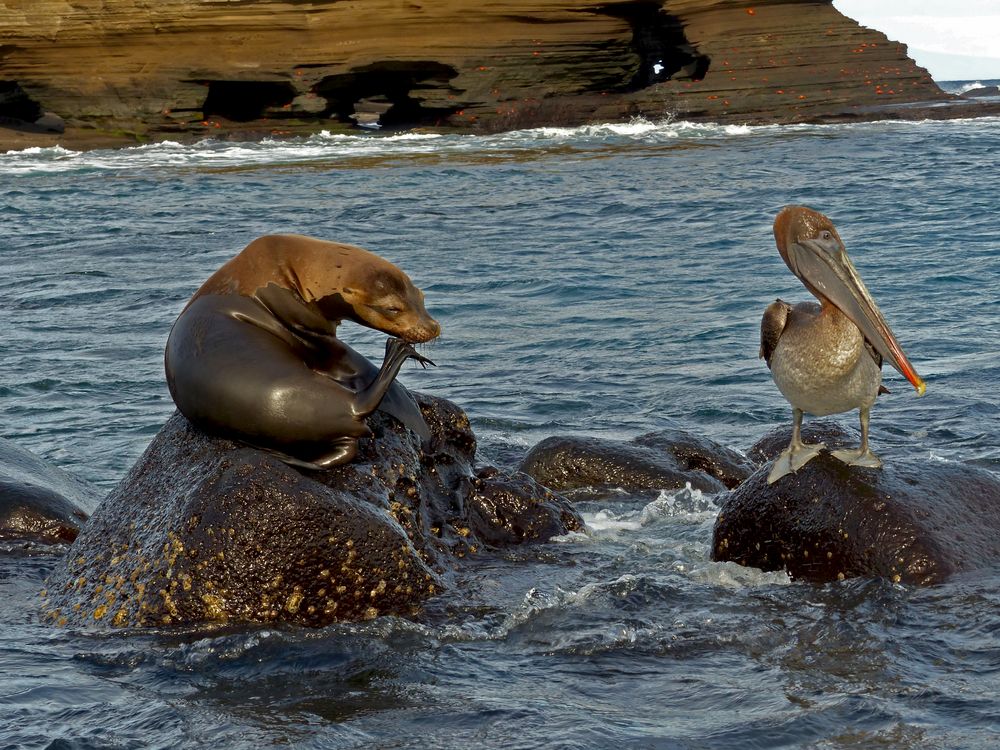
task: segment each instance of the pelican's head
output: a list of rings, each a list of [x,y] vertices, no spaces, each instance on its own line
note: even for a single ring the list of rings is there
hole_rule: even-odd
[[[775,220],[773,229],[778,249],[787,266],[822,303],[833,305],[852,321],[876,350],[916,388],[919,396],[924,393],[926,386],[909,361],[848,256],[843,242],[829,217],[804,206],[787,206],[781,210]]]

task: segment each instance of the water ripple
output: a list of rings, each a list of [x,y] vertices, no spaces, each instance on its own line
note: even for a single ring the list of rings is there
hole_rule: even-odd
[[[774,297],[801,300],[808,295],[779,259],[770,234],[773,215],[784,203],[811,203],[834,218],[863,276],[928,383],[928,395],[917,402],[894,373],[872,419],[873,439],[881,450],[1000,468],[996,394],[1000,307],[995,185],[1000,118],[976,121],[749,127],[647,122],[478,136],[320,136],[288,142],[169,144],[83,154],[57,149],[0,154],[0,281],[3,364],[0,387],[6,437],[107,490],[120,480],[173,409],[161,372],[165,335],[184,302],[208,275],[257,235],[290,230],[364,245],[401,265],[424,290],[446,333],[431,347],[437,370],[404,369],[406,385],[452,398],[469,411],[485,458],[511,467],[536,440],[557,433],[626,438],[666,427],[688,429],[743,450],[791,414],[757,356],[759,314]],[[5,548],[0,557],[0,667],[8,678],[0,692],[0,744],[61,747],[540,747],[993,747],[1000,716],[998,570],[919,591],[867,580],[817,588],[707,558],[718,498],[681,490],[652,500],[615,492],[578,502],[590,528],[550,545],[486,554],[468,564],[460,587],[432,603],[419,624],[389,618],[315,631],[252,628],[190,633],[52,633],[33,616],[38,591],[56,556],[46,551]],[[369,357],[381,358],[382,335],[345,323],[341,335]]]

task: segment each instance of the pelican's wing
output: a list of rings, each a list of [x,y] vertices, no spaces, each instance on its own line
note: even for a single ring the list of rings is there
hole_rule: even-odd
[[[881,369],[883,362],[883,357],[875,348],[871,342],[867,339],[865,339],[864,344],[868,352],[872,357],[878,367]],[[879,384],[878,395],[892,393],[889,389],[882,384]]]
[[[767,307],[761,321],[761,340],[759,356],[764,359],[770,369],[771,358],[786,325],[791,309],[791,305],[781,299],[777,299]]]

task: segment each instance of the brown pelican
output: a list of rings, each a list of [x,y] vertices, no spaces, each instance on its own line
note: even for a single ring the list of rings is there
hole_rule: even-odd
[[[853,265],[832,222],[823,214],[802,206],[787,206],[778,213],[773,226],[777,246],[785,263],[821,303],[807,302],[791,305],[779,299],[767,307],[762,319],[760,356],[765,359],[778,388],[793,407],[793,430],[790,445],[776,460],[768,478],[768,484],[800,468],[826,447],[822,444],[811,445],[802,443],[800,434],[803,412],[820,416],[860,409],[861,443],[857,450],[837,450],[832,455],[849,464],[878,468],[883,463],[868,447],[869,412],[879,393],[888,391],[880,384],[883,357],[923,395],[926,385],[913,368]]]

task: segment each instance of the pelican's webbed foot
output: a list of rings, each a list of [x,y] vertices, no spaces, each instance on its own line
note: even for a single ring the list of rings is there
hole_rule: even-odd
[[[847,464],[853,466],[858,466],[876,469],[881,468],[883,463],[879,457],[868,448],[860,448],[856,449],[843,449],[830,452],[834,457]]]
[[[797,471],[827,447],[823,443],[813,444],[806,444],[801,441],[801,428],[803,413],[801,409],[793,406],[793,429],[790,443],[787,449],[776,458],[768,476],[767,483],[772,484],[783,476]]]
[[[793,441],[791,445],[781,453],[775,461],[768,476],[767,483],[772,484],[785,475],[796,472],[826,448],[826,444],[807,444]]]
[[[832,456],[849,465],[878,469],[883,465],[881,459],[870,450],[868,441],[870,414],[870,407],[860,407],[861,443],[857,449],[844,449],[833,451]]]

